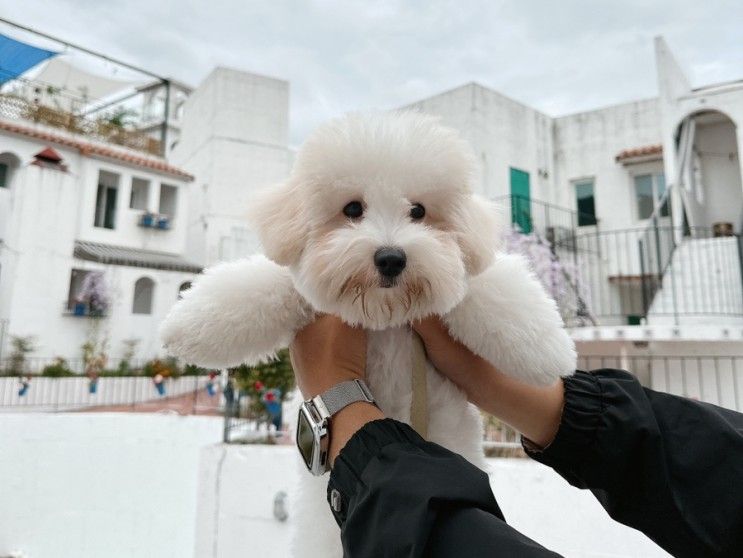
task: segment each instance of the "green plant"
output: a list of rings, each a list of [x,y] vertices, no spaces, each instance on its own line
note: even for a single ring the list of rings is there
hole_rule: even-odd
[[[118,367],[118,371],[120,375],[127,375],[131,373],[131,361],[136,351],[136,348],[140,339],[132,338],[123,341],[124,349],[123,355]]]
[[[46,366],[42,369],[42,376],[57,378],[73,376],[76,374],[68,367],[67,360],[61,357],[56,357],[55,362]]]
[[[256,411],[263,411],[260,395],[264,389],[278,388],[282,394],[282,400],[286,401],[289,397],[295,386],[294,372],[291,366],[288,349],[281,349],[274,360],[251,367],[244,365],[230,369],[235,379],[240,392],[250,398],[250,407]]]
[[[157,358],[149,361],[142,367],[142,375],[153,377],[158,374],[162,375],[164,377],[179,377],[182,373],[175,358],[169,357],[165,359],[161,359]]]
[[[208,370],[204,368],[191,364],[186,364],[183,368],[182,374],[186,376],[192,376],[203,375],[207,374]]]
[[[89,340],[81,346],[83,357],[84,368],[87,375],[99,375],[100,373],[106,366],[108,359],[105,349],[105,342],[99,344],[93,341]]]
[[[127,373],[121,373],[119,369],[104,369],[100,371],[97,375],[99,377],[116,377],[134,375]]]
[[[9,359],[9,365],[7,371],[8,375],[19,376],[25,372],[26,356],[31,352],[35,351],[35,347],[34,343],[35,339],[33,336],[11,336],[11,344],[12,350]]]
[[[120,107],[105,117],[105,122],[113,127],[122,128],[132,127],[134,124],[133,118],[137,116],[137,112],[131,109]]]

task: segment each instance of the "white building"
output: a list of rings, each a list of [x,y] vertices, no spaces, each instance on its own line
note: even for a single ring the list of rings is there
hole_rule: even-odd
[[[178,297],[178,292],[201,267],[186,260],[187,197],[194,177],[161,159],[120,147],[90,141],[66,132],[27,122],[0,119],[0,321],[4,326],[2,353],[7,357],[9,335],[35,336],[38,356],[80,359],[83,342],[107,342],[109,356],[122,357],[124,339],[139,339],[137,357],[150,357],[158,353],[157,325]],[[102,272],[103,301],[91,299],[98,273]]]
[[[612,365],[629,367],[648,385],[743,409],[743,378],[736,368],[743,353],[743,287],[742,272],[743,193],[741,157],[743,134],[736,124],[743,121],[743,80],[693,89],[661,37],[655,43],[659,97],[553,118],[474,82],[406,106],[443,117],[443,122],[459,129],[474,146],[479,165],[478,190],[511,206],[512,223],[549,239],[559,260],[575,269],[572,274],[585,308],[568,320],[586,366]],[[591,355],[617,358],[586,358]]]
[[[67,359],[74,370],[82,370],[82,344],[90,341],[105,349],[111,366],[126,354],[125,341],[137,339],[135,358],[139,361],[163,354],[157,333],[158,325],[195,274],[206,265],[243,256],[258,248],[245,226],[244,213],[253,189],[283,179],[289,171],[288,128],[288,82],[221,68],[214,70],[196,90],[170,80],[165,158],[151,154],[161,148],[166,90],[162,81],[138,88],[141,116],[136,130],[122,132],[103,127],[111,141],[101,141],[101,130],[94,121],[75,126],[58,124],[57,117],[68,113],[24,101],[11,94],[0,95],[0,361],[9,357],[11,336],[33,336],[36,348],[28,360],[35,371],[58,355]],[[139,151],[120,146],[119,142],[140,147]]]
[[[246,227],[245,215],[251,196],[257,189],[264,188],[285,179],[290,169],[292,154],[288,147],[289,113],[289,82],[227,68],[215,68],[189,97],[185,104],[179,139],[170,159],[197,177],[190,194],[187,242],[190,259],[205,266],[221,261],[230,260],[258,251],[257,238]]]

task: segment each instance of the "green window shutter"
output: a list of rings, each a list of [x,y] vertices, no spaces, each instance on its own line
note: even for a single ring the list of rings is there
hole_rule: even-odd
[[[532,232],[531,202],[530,195],[530,178],[527,172],[511,167],[510,172],[511,209],[512,217],[512,224],[517,225],[523,233],[527,234]]]

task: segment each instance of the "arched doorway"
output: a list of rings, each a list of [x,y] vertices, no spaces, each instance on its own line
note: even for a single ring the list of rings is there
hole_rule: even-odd
[[[736,233],[743,233],[743,187],[736,130],[736,125],[730,117],[717,110],[706,110],[692,114],[681,123],[677,130],[677,148],[676,158],[679,174],[678,181],[684,192],[686,215],[689,225],[694,228],[713,229],[720,231],[731,229]]]

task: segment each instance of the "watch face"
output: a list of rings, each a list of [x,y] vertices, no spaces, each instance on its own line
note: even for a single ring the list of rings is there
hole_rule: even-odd
[[[312,461],[312,456],[314,444],[314,434],[312,426],[304,412],[300,408],[299,415],[296,442],[301,455],[307,467],[311,469]]]

